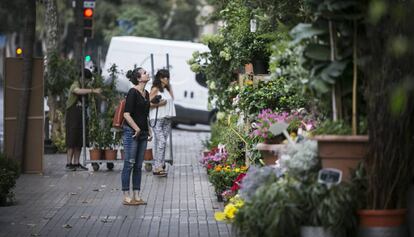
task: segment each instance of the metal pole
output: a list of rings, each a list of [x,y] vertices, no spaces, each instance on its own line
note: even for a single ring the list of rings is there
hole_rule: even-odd
[[[153,80],[154,77],[154,55],[152,54],[150,55],[151,59],[151,74]]]
[[[169,137],[170,143],[170,163],[172,166],[173,162],[173,150],[172,133],[172,124],[171,124]],[[167,69],[168,70],[170,69],[169,56],[168,52],[166,55],[166,59]],[[172,89],[171,87],[171,83],[170,86],[171,90]]]
[[[86,96],[82,95],[82,130],[83,146],[82,150],[83,152],[83,156],[82,165],[85,165],[86,157],[86,130],[85,132],[86,126],[86,120],[85,101],[85,97]],[[82,47],[81,66],[81,87],[84,88],[85,84],[84,76],[85,60],[84,62],[85,54],[85,47],[87,40],[87,38],[85,38],[84,41],[81,46]]]
[[[100,75],[101,75],[101,67],[100,62],[101,64],[101,59],[102,47],[100,46],[98,46],[98,51],[97,66],[97,74]]]

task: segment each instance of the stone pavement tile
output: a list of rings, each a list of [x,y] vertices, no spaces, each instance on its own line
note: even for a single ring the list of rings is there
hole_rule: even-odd
[[[151,172],[143,171],[142,188],[141,196],[149,203],[145,206],[122,206],[122,193],[120,189],[120,174],[122,167],[122,162],[116,163],[113,171],[108,171],[103,163],[98,172],[89,171],[79,172],[68,172],[63,169],[67,159],[65,154],[45,155],[44,160],[44,175],[23,175],[18,179],[15,191],[18,202],[15,206],[0,208],[0,236],[29,236],[34,233],[43,236],[190,236],[231,236],[229,226],[224,223],[217,223],[214,219],[214,212],[223,208],[222,203],[217,203],[213,190],[207,179],[206,171],[197,163],[202,151],[201,141],[208,137],[209,133],[198,133],[182,130],[173,130],[174,151],[174,165],[169,167],[169,173],[167,178],[154,177]],[[169,148],[166,154],[169,158]]]

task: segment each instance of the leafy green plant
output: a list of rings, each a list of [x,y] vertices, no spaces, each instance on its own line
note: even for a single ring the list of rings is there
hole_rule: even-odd
[[[352,132],[352,130],[350,126],[346,123],[341,120],[337,121],[328,120],[320,124],[317,129],[314,130],[313,133],[315,135],[329,134],[330,135],[350,135]]]
[[[252,199],[259,187],[273,183],[277,181],[278,180],[277,171],[275,168],[269,166],[261,167],[254,166],[250,166],[241,184],[241,189],[240,187],[239,193],[242,198],[247,201],[251,201]]]
[[[11,159],[9,159],[2,153],[0,153],[0,206],[4,206],[10,204],[14,202],[14,194],[12,190],[14,187],[16,183],[16,179],[19,177],[20,173],[20,168],[19,164],[15,161]]]
[[[297,86],[288,86],[287,78],[281,77],[265,82],[259,82],[257,87],[253,85],[244,87],[240,90],[239,94],[239,100],[236,106],[242,111],[247,112],[245,113],[253,116],[259,113],[262,109],[270,108],[276,111],[288,111],[305,107],[306,103],[304,98],[300,92],[301,88]]]
[[[226,190],[231,188],[235,179],[237,178],[240,173],[244,171],[239,168],[235,167],[231,167],[230,165],[217,165],[213,169],[209,170],[208,176],[209,180],[212,184],[214,187],[216,194],[221,194]]]
[[[302,53],[303,58],[302,63],[303,67],[309,70],[310,75],[309,80],[303,82],[309,87],[323,93],[331,92],[332,114],[332,119],[346,119],[346,114],[352,114],[352,132],[355,136],[357,132],[357,121],[358,105],[362,105],[359,94],[362,83],[358,82],[357,55],[357,49],[358,29],[362,28],[364,3],[359,1],[333,0],[306,0],[307,4],[313,15],[311,23],[301,23],[291,30],[291,34],[294,39],[293,43],[302,43],[305,45]],[[351,101],[350,106],[343,106],[348,103],[345,100]]]
[[[272,183],[266,183],[258,188],[251,200],[252,201],[246,201],[242,208],[239,209],[234,220],[233,224],[241,236],[269,236],[282,237],[298,236],[300,227],[300,223],[299,221],[303,215],[303,211],[299,201],[301,199],[300,184],[296,179],[284,178]]]
[[[88,86],[95,88],[101,87],[102,91],[101,95],[104,96],[104,100],[94,94],[91,94],[89,99],[90,101],[89,105],[90,109],[89,130],[89,134],[91,146],[95,148],[108,148],[113,149],[120,144],[121,137],[118,135],[114,135],[112,128],[112,120],[116,107],[121,99],[121,95],[116,89],[116,79],[119,73],[116,65],[115,64],[110,67],[108,80],[105,83],[101,75],[95,74],[93,79]],[[103,103],[105,109],[101,111],[100,107]]]

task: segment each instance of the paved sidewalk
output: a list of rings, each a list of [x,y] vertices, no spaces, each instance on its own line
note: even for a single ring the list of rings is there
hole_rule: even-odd
[[[122,206],[122,194],[120,190],[120,171],[122,167],[120,163],[115,164],[114,171],[107,171],[105,166],[97,172],[93,172],[89,164],[90,171],[84,171],[68,172],[63,169],[66,159],[65,155],[45,155],[44,163],[45,169],[44,175],[23,175],[19,178],[15,191],[18,202],[16,206],[6,207],[0,207],[0,236],[152,236],[230,236],[230,225],[214,221],[214,212],[223,207],[221,203],[217,203],[212,187],[208,182],[206,172],[198,163],[202,147],[201,142],[208,137],[208,133],[201,133],[179,130],[173,130],[174,150],[174,165],[170,168],[168,178],[153,177],[151,173],[143,172],[143,198],[149,202],[147,206]]]

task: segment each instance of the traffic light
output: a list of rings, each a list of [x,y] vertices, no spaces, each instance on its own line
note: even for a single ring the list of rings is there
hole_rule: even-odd
[[[83,25],[84,37],[91,38],[93,38],[93,18],[94,14],[95,2],[94,0],[83,1],[83,17],[84,21]]]
[[[16,55],[18,56],[22,56],[23,52],[22,48],[18,47],[16,49]]]
[[[91,60],[91,56],[90,55],[86,55],[85,58],[85,62],[90,62]]]

